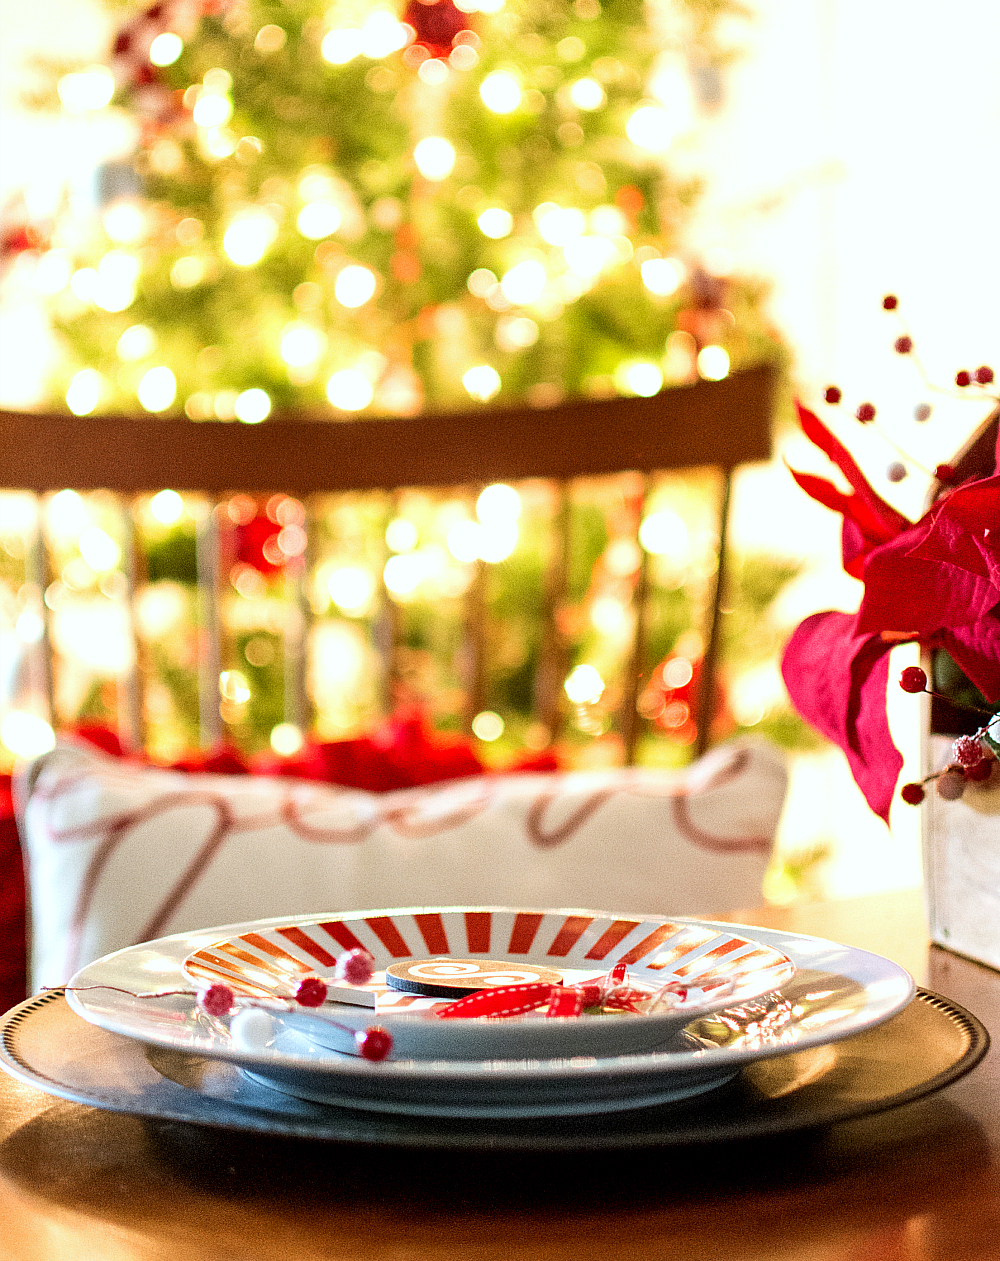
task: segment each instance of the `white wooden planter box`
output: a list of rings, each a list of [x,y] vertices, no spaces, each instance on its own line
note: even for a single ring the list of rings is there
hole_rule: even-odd
[[[956,801],[942,800],[929,784],[922,815],[925,890],[931,939],[939,945],[1000,970],[1000,767],[986,784],[968,784],[962,797]],[[932,770],[940,769],[951,761],[952,736],[930,735],[927,756]]]

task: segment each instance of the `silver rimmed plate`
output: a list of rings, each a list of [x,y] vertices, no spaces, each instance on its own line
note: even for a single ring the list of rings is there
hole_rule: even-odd
[[[322,917],[304,916],[297,920],[272,920],[174,936],[120,951],[82,969],[66,996],[76,1013],[102,1028],[166,1050],[231,1062],[270,1086],[305,1099],[368,1110],[432,1116],[524,1117],[624,1110],[678,1099],[720,1086],[753,1061],[829,1044],[880,1024],[906,1006],[914,995],[913,981],[905,970],[880,956],[825,940],[777,931],[694,920],[654,921],[682,928],[738,936],[785,956],[796,967],[793,979],[776,992],[701,1015],[659,1050],[621,1055],[564,1054],[545,1058],[401,1059],[374,1064],[324,1047],[297,1027],[281,1025],[270,1045],[259,1051],[241,1050],[230,1035],[227,1018],[209,1017],[189,994],[139,999],[131,994],[190,986],[183,964],[195,951],[246,933],[317,922]],[[576,911],[559,913],[623,921],[630,917]]]

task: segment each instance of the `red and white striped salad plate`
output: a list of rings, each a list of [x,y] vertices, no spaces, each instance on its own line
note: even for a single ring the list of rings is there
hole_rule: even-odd
[[[356,913],[258,928],[222,938],[189,954],[183,970],[196,985],[225,984],[245,1002],[291,999],[304,977],[317,976],[329,984],[331,996],[350,998],[313,1009],[293,1009],[282,1018],[334,1050],[353,1051],[351,1032],[377,1023],[391,1030],[397,1057],[447,1059],[540,1057],[631,1054],[662,1047],[691,1020],[778,989],[793,977],[795,966],[785,953],[716,925],[584,911],[542,911],[493,908],[430,908]],[[415,975],[431,981],[479,976],[484,987],[533,983],[556,974],[565,987],[599,981],[622,964],[636,1009],[552,1020],[541,1009],[507,1018],[440,1020],[447,995],[418,996],[386,986],[385,967],[412,960]],[[334,977],[342,953],[360,949],[371,954],[376,973],[360,995],[351,995]],[[658,1003],[654,997],[670,981],[670,989]]]

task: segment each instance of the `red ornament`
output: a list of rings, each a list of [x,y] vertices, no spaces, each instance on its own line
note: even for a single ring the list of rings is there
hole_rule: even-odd
[[[925,791],[921,784],[917,783],[910,783],[903,786],[900,792],[900,796],[905,803],[911,805],[918,805],[925,799]]]
[[[372,1026],[355,1034],[355,1041],[361,1056],[367,1060],[377,1062],[384,1060],[390,1054],[393,1044],[392,1034],[382,1026]]]
[[[866,423],[873,421],[876,415],[876,410],[873,404],[866,402],[859,405],[856,413],[856,417],[859,422]]]
[[[410,0],[403,14],[402,21],[412,27],[416,34],[416,43],[426,48],[433,58],[446,58],[451,51],[455,36],[461,31],[470,29],[470,16],[459,11],[451,0]]]
[[[982,385],[986,385],[990,384],[994,381],[995,375],[993,369],[987,365],[983,365],[978,368],[975,373],[976,382]]]
[[[832,385],[826,388],[824,395],[825,400],[828,404],[835,405],[839,404],[842,398],[842,392],[839,387]]]
[[[277,546],[277,537],[280,527],[276,527],[264,514],[252,518],[249,522],[237,524],[235,528],[235,561],[249,565],[263,575],[268,577],[282,570],[284,558]]]
[[[298,1004],[305,1007],[320,1007],[327,998],[327,985],[319,977],[305,977],[296,989],[295,998]]]
[[[967,387],[971,382],[972,378],[970,373],[965,370],[961,370],[956,373],[955,380],[955,384],[962,388]]]
[[[902,670],[899,679],[899,686],[905,692],[913,694],[923,693],[927,685],[927,676],[924,670],[918,666],[909,666]]]
[[[895,295],[889,294],[884,297],[882,303],[883,309],[890,311],[897,309],[898,305],[898,299]]]
[[[911,352],[913,347],[913,341],[909,336],[903,335],[896,339],[894,346],[896,353],[905,355]]]
[[[949,485],[954,483],[956,476],[956,472],[952,465],[943,463],[937,465],[935,471],[935,477],[941,482]]]

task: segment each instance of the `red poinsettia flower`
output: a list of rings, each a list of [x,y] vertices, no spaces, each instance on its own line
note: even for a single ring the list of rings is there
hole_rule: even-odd
[[[801,715],[845,751],[852,773],[872,809],[886,820],[903,760],[890,739],[885,703],[890,648],[897,642],[916,641],[928,647],[945,649],[989,701],[1000,700],[1000,474],[969,482],[947,492],[914,524],[886,503],[870,487],[852,457],[813,413],[798,407],[803,430],[840,467],[854,492],[847,495],[823,479],[792,471],[794,478],[811,496],[844,515],[843,554],[845,570],[862,579],[866,588],[858,614],[823,612],[806,619],[790,637],[781,668],[791,700]]]

